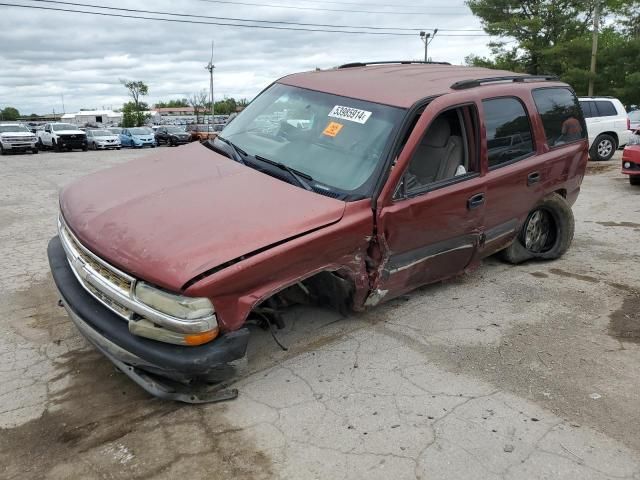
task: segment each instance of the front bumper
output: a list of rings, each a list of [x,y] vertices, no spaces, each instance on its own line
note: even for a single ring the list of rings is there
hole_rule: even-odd
[[[53,278],[69,316],[81,333],[125,374],[148,392],[158,397],[191,403],[211,402],[235,397],[236,391],[212,391],[202,387],[209,383],[217,384],[233,376],[236,367],[230,363],[245,356],[249,333],[247,328],[226,334],[207,344],[191,347],[168,344],[135,336],[129,332],[127,322],[92,297],[79,283],[69,265],[60,239],[57,235],[49,242],[48,255]]]

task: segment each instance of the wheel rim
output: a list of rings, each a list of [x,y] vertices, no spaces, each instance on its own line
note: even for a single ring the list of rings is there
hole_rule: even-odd
[[[602,139],[598,144],[597,150],[600,157],[606,157],[610,155],[613,150],[613,146],[610,140],[606,139]]]
[[[554,219],[552,215],[549,211],[541,209],[536,209],[529,217],[523,231],[523,242],[526,249],[533,253],[543,253],[551,249],[555,243],[556,235],[556,227]]]

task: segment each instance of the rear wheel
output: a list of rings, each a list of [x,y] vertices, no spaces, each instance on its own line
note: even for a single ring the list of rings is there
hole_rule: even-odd
[[[640,185],[640,175],[630,175],[629,177],[629,181],[631,185]]]
[[[590,151],[590,157],[594,160],[602,161],[606,161],[610,159],[613,155],[617,147],[616,141],[611,135],[607,134],[600,134],[596,139]]]
[[[509,247],[502,251],[502,258],[510,263],[518,264],[531,259],[556,259],[563,255],[568,249],[572,241],[574,233],[574,217],[570,206],[562,196],[555,193],[544,198],[529,214],[519,234]]]

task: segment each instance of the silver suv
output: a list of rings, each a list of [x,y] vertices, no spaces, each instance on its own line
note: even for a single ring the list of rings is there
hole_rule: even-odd
[[[33,153],[38,153],[38,149],[36,145],[37,138],[28,128],[23,125],[15,123],[0,123],[0,154],[3,155],[8,152],[21,152],[30,151]]]
[[[627,144],[630,133],[629,118],[625,108],[618,99],[611,97],[580,97],[579,101],[586,120],[589,142],[589,153],[591,159],[605,161],[610,159],[618,148]]]

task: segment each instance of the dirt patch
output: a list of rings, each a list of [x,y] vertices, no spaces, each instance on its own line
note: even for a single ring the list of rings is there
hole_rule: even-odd
[[[602,226],[611,227],[619,227],[636,228],[640,228],[640,224],[632,222],[625,222],[627,221],[620,222],[605,221],[601,222],[594,222]]]
[[[151,478],[172,471],[183,463],[198,463],[189,472],[207,472],[207,478],[267,478],[270,474],[270,461],[243,433],[225,422],[225,405],[205,405],[197,407],[154,399],[114,368],[108,360],[95,350],[72,351],[60,357],[59,374],[48,382],[52,390],[47,410],[40,418],[11,429],[0,429],[0,477],[8,479],[21,478],[43,478],[53,472],[64,478],[81,478],[87,463],[102,474],[109,473],[110,478]],[[202,445],[197,458],[172,443],[174,441],[189,445],[192,436],[200,436]],[[176,438],[176,432],[182,432],[185,438]],[[124,461],[135,457],[135,462]]]
[[[640,343],[640,296],[631,296],[624,299],[621,307],[610,315],[609,334],[623,341],[636,343]]]
[[[552,268],[548,271],[553,274],[564,277],[571,278],[591,283],[600,283],[600,279],[593,277],[585,275],[578,274],[570,272],[557,268]]]
[[[590,161],[587,165],[586,175],[594,175],[610,171],[617,170],[618,166],[617,164],[608,164],[598,163]]]
[[[537,278],[548,278],[548,276],[546,273],[537,271],[539,272],[530,272],[530,276],[531,275]]]

